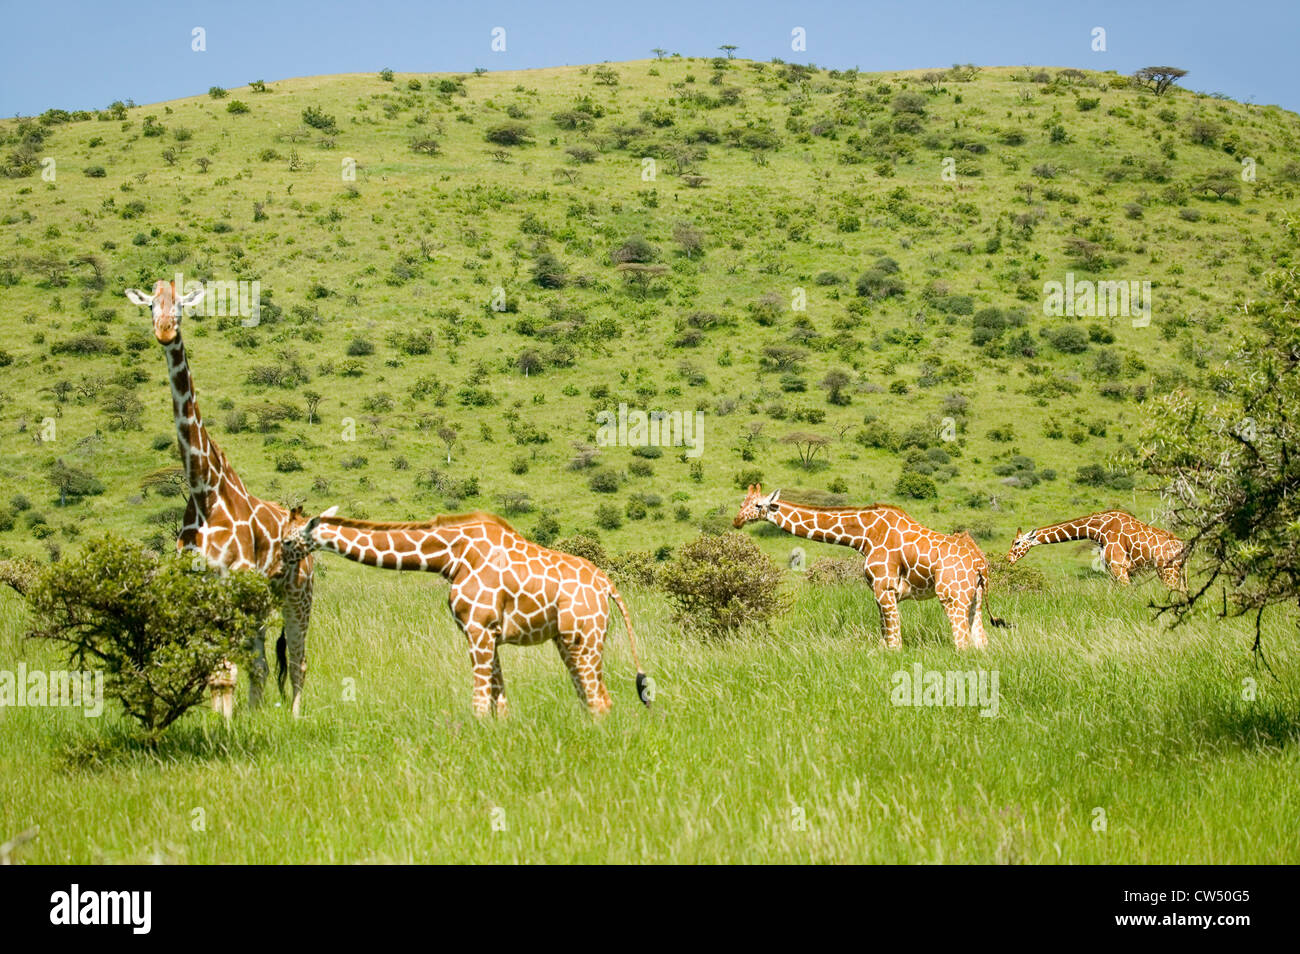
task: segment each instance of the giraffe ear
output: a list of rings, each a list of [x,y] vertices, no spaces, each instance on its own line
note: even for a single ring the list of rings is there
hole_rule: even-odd
[[[322,518],[331,517],[335,516],[339,510],[339,506],[335,505],[322,512],[319,516]]]
[[[200,285],[198,287],[182,297],[178,302],[178,307],[184,308],[193,306],[203,299],[205,292],[204,286]]]
[[[772,493],[768,499],[768,506],[775,506],[779,500],[781,491],[778,489]]]
[[[125,294],[128,299],[133,303],[140,306],[149,306],[152,304],[153,296],[139,289],[126,289]]]

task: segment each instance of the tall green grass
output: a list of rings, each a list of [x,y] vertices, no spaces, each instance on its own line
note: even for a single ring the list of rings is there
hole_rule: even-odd
[[[937,604],[903,604],[904,649],[881,649],[876,609],[864,587],[797,587],[794,608],[770,630],[710,641],[683,634],[658,591],[631,591],[628,600],[658,692],[652,710],[637,704],[625,635],[612,629],[605,663],[616,709],[600,724],[586,717],[552,648],[504,649],[510,719],[476,723],[470,714],[470,674],[464,642],[445,608],[445,586],[434,577],[369,571],[329,561],[310,635],[306,717],[296,723],[282,706],[251,713],[241,704],[231,729],[206,710],[184,718],[155,750],[137,743],[111,705],[99,721],[68,709],[0,709],[0,836],[40,824],[40,835],[17,855],[28,862],[723,862],[1045,862],[1049,863],[1296,862],[1300,655],[1290,637],[1296,620],[1278,618],[1266,634],[1276,680],[1253,664],[1250,626],[1201,615],[1175,630],[1153,622],[1146,604],[1155,588],[1118,589],[1100,579],[1066,580],[1048,594],[993,594],[997,608],[1016,628],[992,631],[989,651],[957,654]],[[996,719],[959,707],[903,708],[890,703],[891,676],[919,662],[926,670],[997,670],[1001,695]],[[0,596],[0,668],[60,665],[45,647],[20,638],[26,624],[20,601]],[[1257,681],[1256,699],[1243,699],[1247,679]]]

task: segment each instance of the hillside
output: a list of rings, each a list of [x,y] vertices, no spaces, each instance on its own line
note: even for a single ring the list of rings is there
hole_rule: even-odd
[[[166,544],[183,501],[167,478],[176,456],[165,367],[146,314],[122,296],[159,278],[260,282],[262,310],[254,328],[234,316],[190,316],[182,326],[207,425],[256,495],[391,520],[474,506],[499,511],[544,541],[584,530],[614,552],[674,546],[734,513],[750,480],[819,502],[893,500],[938,529],[969,528],[991,554],[1003,553],[1014,529],[1116,505],[1158,519],[1157,502],[1125,465],[1149,399],[1180,383],[1207,388],[1244,333],[1243,306],[1261,293],[1265,272],[1294,257],[1298,116],[1176,90],[1158,98],[1118,76],[1052,68],[861,74],[759,62],[679,59],[476,75],[353,74],[289,80],[164,103],[2,122],[4,221],[0,251],[0,550],[47,556],[104,527]],[[599,411],[703,412],[702,453],[597,445]],[[1044,314],[1045,282],[1150,282],[1151,320]],[[58,461],[78,472],[62,507],[49,469]],[[784,558],[792,540],[758,530],[765,549]],[[1090,573],[1075,552],[1043,559]],[[42,179],[42,158],[56,159],[54,182]]]

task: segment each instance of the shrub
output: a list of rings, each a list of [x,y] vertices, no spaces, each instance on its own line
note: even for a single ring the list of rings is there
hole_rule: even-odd
[[[1051,329],[1044,335],[1050,344],[1058,351],[1068,354],[1076,354],[1087,350],[1089,342],[1087,332],[1081,327],[1073,324]]]
[[[250,570],[225,573],[194,569],[193,555],[178,553],[158,558],[138,545],[110,535],[90,543],[78,554],[42,571],[27,596],[36,624],[33,636],[49,640],[67,649],[71,667],[104,671],[106,694],[113,698],[152,735],[156,735],[191,708],[200,704],[210,676],[225,661],[248,663],[246,644],[251,644],[275,604],[267,579]]]
[[[937,487],[933,479],[926,475],[911,470],[902,472],[895,486],[895,492],[900,496],[916,499],[925,499],[936,498],[938,494]]]
[[[531,134],[527,126],[517,122],[509,122],[490,127],[485,134],[486,140],[497,145],[510,146],[522,145],[531,141]]]
[[[601,504],[596,508],[594,519],[597,526],[604,530],[618,530],[622,524],[622,515],[617,506],[610,504]]]
[[[302,121],[310,127],[322,130],[333,130],[336,125],[335,117],[325,113],[319,107],[310,106],[302,111]]]
[[[861,558],[822,558],[815,561],[808,570],[807,578],[810,583],[825,585],[849,583],[863,583],[865,578],[863,562]]]
[[[588,481],[591,490],[600,493],[614,493],[619,489],[620,481],[619,474],[614,470],[607,468],[600,468],[593,472]]]
[[[249,106],[244,102],[240,100],[231,100],[226,107],[226,111],[231,114],[244,114],[249,112]]]
[[[676,605],[678,618],[684,626],[713,634],[729,632],[745,625],[766,623],[786,606],[787,600],[780,591],[781,573],[775,562],[745,534],[728,532],[715,535],[702,535],[680,549],[675,560],[660,570],[660,583]]]
[[[990,593],[1005,592],[1041,592],[1047,590],[1047,578],[1042,571],[1028,564],[1023,560],[1011,565],[1000,559],[989,560],[989,574],[988,589]]]
[[[597,539],[587,534],[578,534],[556,541],[552,548],[559,551],[583,558],[597,566],[603,566],[608,560],[606,552]]]
[[[560,526],[553,514],[543,512],[530,538],[542,546],[550,547],[559,534]]]
[[[622,585],[632,584],[651,588],[657,584],[660,567],[653,554],[648,551],[631,551],[609,559],[607,571],[617,584]]]

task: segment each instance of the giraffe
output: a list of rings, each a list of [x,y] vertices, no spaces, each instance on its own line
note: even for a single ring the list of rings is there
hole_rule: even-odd
[[[1035,545],[1087,539],[1098,543],[1112,578],[1121,584],[1128,585],[1132,572],[1154,569],[1163,583],[1171,590],[1185,595],[1187,591],[1185,569],[1186,547],[1182,540],[1166,531],[1146,524],[1124,511],[1112,510],[1022,532],[1019,528],[1006,559],[1012,565]]]
[[[981,613],[988,582],[988,560],[968,533],[948,535],[923,527],[897,506],[877,503],[865,508],[804,506],[780,500],[780,489],[765,496],[759,484],[750,485],[744,501],[733,522],[737,529],[751,522],[765,520],[796,536],[852,547],[865,556],[864,570],[880,609],[885,646],[894,649],[901,648],[901,628],[897,603],[904,599],[923,600],[938,597],[948,616],[957,649],[983,648],[988,644]],[[989,613],[993,626],[1008,626],[1005,621]]]
[[[129,288],[125,295],[133,304],[151,308],[154,334],[166,356],[179,449],[190,493],[177,548],[202,555],[210,565],[224,570],[255,569],[268,577],[281,602],[283,630],[277,644],[278,684],[283,695],[285,668],[291,662],[292,712],[298,718],[306,670],[306,639],[312,604],[312,560],[289,566],[281,561],[280,542],[293,516],[286,507],[251,496],[217,444],[210,437],[202,421],[180,329],[183,308],[195,306],[204,297],[202,287],[178,299],[174,284],[159,280],[151,293]],[[230,718],[237,675],[234,665],[227,662],[210,680],[214,707]],[[265,658],[265,631],[263,627],[253,646],[254,659],[250,672],[250,707],[260,705],[268,667]]]
[[[626,604],[605,572],[583,558],[542,547],[524,538],[500,517],[484,512],[439,515],[425,522],[375,522],[336,516],[336,507],[304,522],[284,541],[285,561],[291,563],[318,549],[330,550],[356,562],[389,569],[437,571],[451,583],[448,606],[468,640],[473,671],[473,709],[476,716],[506,716],[508,707],[498,653],[501,644],[532,645],[554,640],[580,698],[592,714],[600,717],[613,705],[603,679],[603,644],[609,619],[608,598],[613,597],[624,619],[635,664],[637,694],[647,707],[652,699]]]

